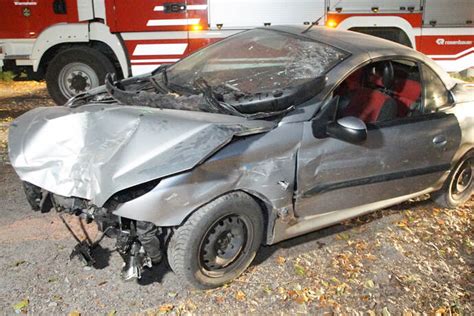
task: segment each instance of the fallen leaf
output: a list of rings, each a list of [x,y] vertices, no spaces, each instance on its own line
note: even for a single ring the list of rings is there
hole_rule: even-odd
[[[75,310],[70,312],[69,312],[68,316],[81,316],[81,313],[79,311]]]
[[[14,265],[16,267],[17,267],[27,262],[24,260],[19,260],[15,262]]]
[[[396,223],[396,226],[402,228],[406,228],[407,226],[407,220],[405,219]]]
[[[285,263],[286,261],[286,259],[284,257],[280,256],[279,255],[276,259],[277,263],[281,265]]]
[[[186,304],[188,310],[191,311],[196,310],[197,308],[197,307],[192,301],[188,301]]]
[[[272,292],[273,292],[271,288],[267,287],[265,289],[264,287],[264,292],[267,294],[272,294]]]
[[[384,307],[382,310],[382,315],[385,316],[391,316],[391,315],[387,307]]]
[[[171,311],[172,309],[173,311],[174,305],[170,304],[164,304],[159,307],[159,311],[163,313],[166,313]]]
[[[435,312],[435,316],[442,316],[446,314],[446,309],[443,307],[438,308]]]
[[[50,277],[47,282],[50,283],[57,282],[58,280],[58,278],[56,277]]]
[[[52,296],[52,300],[55,301],[62,301],[63,297],[62,299],[62,296],[56,294]]]
[[[20,314],[18,313],[22,313],[26,314],[27,312],[27,308],[29,304],[29,300],[27,299],[25,299],[19,302],[14,305],[13,304],[13,308],[15,312],[15,313]]]
[[[304,276],[305,275],[305,271],[304,267],[300,266],[302,265],[296,264],[294,265],[295,273],[300,276]]]
[[[373,288],[375,286],[375,282],[374,284],[373,280],[367,280],[364,285],[365,285],[366,288]]]
[[[336,235],[336,239],[340,240],[344,240],[346,241],[350,239],[350,235],[347,233],[344,232],[340,233]]]
[[[308,297],[304,294],[306,293],[302,293],[298,295],[297,294],[294,300],[299,304],[303,304],[307,302],[308,301]]]
[[[239,292],[238,290],[235,296],[236,299],[240,301],[244,301],[246,298],[246,296],[244,292],[239,290]]]

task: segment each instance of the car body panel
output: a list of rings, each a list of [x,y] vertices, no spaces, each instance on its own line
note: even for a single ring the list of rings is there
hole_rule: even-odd
[[[233,116],[199,112],[155,109],[145,107],[114,105],[90,105],[73,109],[64,107],[38,108],[21,116],[12,123],[9,135],[9,152],[10,160],[21,179],[61,196],[82,198],[90,200],[97,206],[102,206],[108,198],[118,191],[172,174],[188,170],[197,165],[230,141],[236,135],[243,135],[267,131],[274,127],[275,123],[264,121],[253,121]]]
[[[457,119],[453,114],[436,114],[417,117],[387,126],[379,125],[369,126],[367,140],[359,144],[353,144],[329,137],[317,140],[313,135],[311,121],[305,124],[302,144],[298,158],[298,191],[296,195],[296,215],[301,217],[330,212],[402,196],[431,187],[451,168],[451,163],[461,141],[461,132]],[[445,146],[436,145],[433,141],[436,137],[445,137],[447,141]]]
[[[179,225],[194,210],[203,205],[228,192],[239,190],[247,192],[257,197],[265,203],[271,213],[284,209],[291,212],[293,201],[293,194],[295,186],[296,156],[302,136],[303,123],[281,123],[278,127],[264,134],[254,135],[235,140],[202,164],[190,171],[163,179],[154,189],[142,196],[119,206],[114,214],[119,216],[152,222],[159,226],[172,226]]]

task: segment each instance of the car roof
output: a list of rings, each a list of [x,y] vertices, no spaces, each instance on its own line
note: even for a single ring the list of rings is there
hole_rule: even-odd
[[[298,36],[306,37],[336,47],[352,54],[368,54],[371,59],[387,56],[402,56],[410,58],[414,58],[420,60],[431,67],[435,71],[445,84],[448,89],[451,89],[455,84],[451,77],[435,62],[423,54],[411,48],[391,41],[357,32],[330,28],[319,26],[314,26],[306,32],[302,33],[309,27],[299,26],[273,26],[261,28],[289,33]]]

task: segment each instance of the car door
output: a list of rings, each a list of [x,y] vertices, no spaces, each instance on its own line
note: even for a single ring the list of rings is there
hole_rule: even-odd
[[[449,172],[451,162],[461,138],[461,133],[456,117],[442,109],[450,105],[449,93],[437,75],[427,65],[419,65],[422,70],[423,99],[421,103],[425,108],[415,115],[372,124],[368,124],[367,138],[364,142],[356,144],[329,137],[314,130],[319,130],[332,119],[323,110],[310,122],[305,122],[302,144],[298,154],[297,186],[295,212],[297,216],[308,216],[357,207],[372,209],[389,205],[391,200],[429,189]],[[328,104],[326,109],[333,108],[338,101],[338,97],[334,97]]]

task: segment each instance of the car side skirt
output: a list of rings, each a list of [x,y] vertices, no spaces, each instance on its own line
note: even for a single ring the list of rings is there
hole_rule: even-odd
[[[285,223],[279,220],[275,222],[273,238],[268,244],[273,244],[288,239],[308,233],[339,223],[343,221],[363,215],[381,209],[398,204],[405,201],[434,191],[440,188],[448,176],[450,172],[448,169],[434,186],[411,194],[376,202],[336,211],[316,215],[297,218],[294,219]]]

